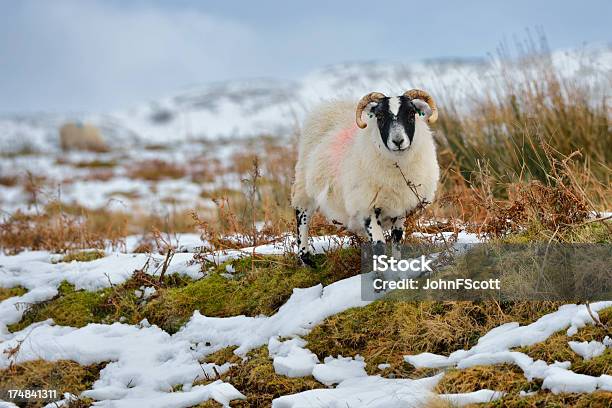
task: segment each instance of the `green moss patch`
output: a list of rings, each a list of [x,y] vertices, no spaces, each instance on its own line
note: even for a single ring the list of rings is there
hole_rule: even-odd
[[[261,314],[272,315],[291,297],[294,288],[310,287],[319,283],[326,285],[345,276],[350,270],[339,266],[359,255],[357,251],[348,249],[329,257],[317,256],[319,266],[314,270],[300,266],[292,256],[282,257],[276,256],[248,258],[233,261],[235,272],[230,278],[225,275],[225,264],[216,268],[205,277],[196,281],[176,275],[165,276],[163,284],[159,279],[138,271],[127,281],[120,285],[93,292],[78,290],[66,282],[60,285],[59,294],[53,299],[30,306],[20,322],[9,326],[9,331],[18,331],[33,323],[51,318],[59,325],[78,327],[91,323],[108,323],[119,321],[134,324],[145,318],[171,333],[177,332],[198,309],[204,315],[221,317],[239,315],[255,316]],[[145,302],[134,293],[142,286],[154,286],[157,290],[156,294]]]
[[[159,295],[144,308],[143,313],[151,323],[156,324],[171,333],[176,332],[193,314],[194,310],[199,310],[203,315],[221,317],[241,315],[254,316],[261,314],[272,315],[286,302],[293,292],[293,288],[305,288],[321,283],[326,285],[346,276],[347,269],[338,268],[339,262],[355,256],[356,251],[351,249],[342,251],[337,260],[332,260],[319,256],[317,269],[311,269],[303,267],[297,263],[293,256],[244,258],[233,262],[235,273],[229,278],[224,275],[226,269],[223,265],[206,277],[181,288],[171,288],[160,290]]]
[[[101,322],[105,315],[103,308],[104,300],[108,294],[109,290],[95,292],[79,291],[75,291],[73,286],[64,282],[60,287],[58,296],[51,300],[31,305],[24,315],[21,321],[15,324],[8,326],[9,330],[13,332],[21,330],[33,323],[51,318],[59,325],[63,325],[75,327],[81,327],[89,323],[96,322]]]
[[[105,257],[105,252],[98,250],[93,250],[89,251],[83,251],[70,253],[62,257],[61,262],[66,262],[66,263],[74,261],[81,262],[88,262],[96,260]]]

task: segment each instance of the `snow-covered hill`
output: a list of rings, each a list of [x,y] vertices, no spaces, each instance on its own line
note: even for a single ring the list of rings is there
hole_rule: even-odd
[[[39,114],[0,117],[0,150],[5,151],[20,151],[32,149],[46,151],[58,150],[57,128],[69,119],[90,122],[101,128],[105,137],[112,146],[122,146],[134,144],[164,144],[193,139],[212,139],[222,137],[244,137],[264,134],[287,135],[296,129],[307,110],[320,100],[345,97],[357,98],[375,89],[389,94],[398,94],[407,88],[420,87],[428,90],[440,101],[463,100],[490,88],[504,68],[498,62],[487,60],[438,59],[427,61],[404,63],[390,63],[370,62],[341,64],[317,70],[296,81],[288,81],[273,79],[252,79],[208,84],[183,90],[167,97],[141,104],[127,110],[107,113],[72,114],[63,115]],[[587,78],[602,84],[599,88],[605,92],[612,80],[612,50],[609,46],[553,52],[553,64],[562,75],[580,80]]]

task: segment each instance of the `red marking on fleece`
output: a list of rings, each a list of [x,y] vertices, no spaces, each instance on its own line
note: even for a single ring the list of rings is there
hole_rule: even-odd
[[[331,144],[329,154],[329,163],[334,177],[338,176],[341,164],[351,143],[352,143],[358,129],[357,125],[355,124],[350,127],[343,129],[338,133],[335,136]]]

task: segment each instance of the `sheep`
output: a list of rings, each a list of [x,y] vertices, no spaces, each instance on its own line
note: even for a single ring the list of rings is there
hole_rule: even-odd
[[[98,128],[88,124],[74,123],[66,123],[59,129],[60,139],[60,143],[62,150],[85,150],[97,152],[105,152],[109,150],[105,142],[98,129]]]
[[[422,90],[412,89],[397,97],[387,97],[378,91],[367,94],[356,105],[350,101],[334,101],[325,103],[312,111],[306,120],[299,143],[291,201],[296,216],[298,256],[305,265],[313,266],[312,254],[308,244],[308,226],[310,218],[317,209],[329,220],[344,226],[349,230],[368,237],[377,254],[384,250],[384,231],[390,229],[392,242],[397,245],[403,240],[405,215],[433,202],[439,178],[439,169],[433,137],[428,125],[436,122],[438,114],[436,103],[428,93]],[[365,110],[366,120],[362,117]]]

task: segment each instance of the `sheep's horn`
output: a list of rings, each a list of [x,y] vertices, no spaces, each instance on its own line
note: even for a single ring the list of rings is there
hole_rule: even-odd
[[[366,128],[367,124],[362,119],[362,115],[363,111],[367,105],[371,102],[375,101],[379,101],[385,97],[385,95],[379,92],[372,92],[362,97],[357,106],[356,111],[356,123],[358,127],[362,129]]]
[[[403,95],[411,99],[420,99],[427,103],[431,109],[431,114],[428,119],[428,123],[432,124],[435,123],[438,117],[438,112],[436,104],[433,98],[425,91],[417,89],[412,89],[405,92]]]

